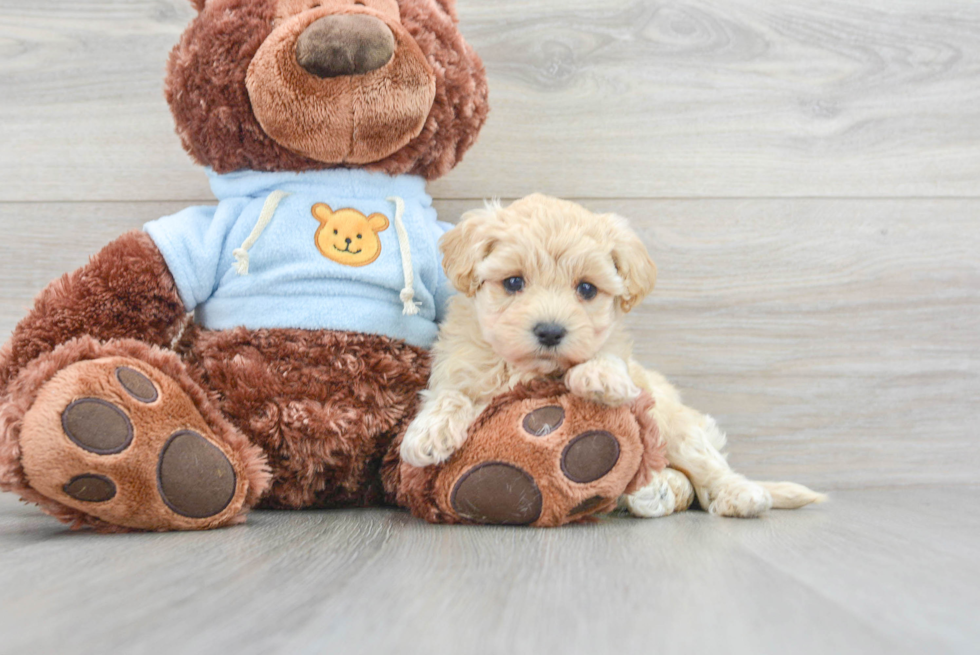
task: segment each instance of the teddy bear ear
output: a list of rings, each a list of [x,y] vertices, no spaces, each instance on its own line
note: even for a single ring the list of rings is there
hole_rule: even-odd
[[[207,0],[190,0],[191,4],[195,7],[195,9],[199,12],[203,11],[206,1]]]
[[[436,3],[443,8],[446,12],[453,20],[457,20],[457,11],[456,7],[457,3],[456,0],[436,0]]]

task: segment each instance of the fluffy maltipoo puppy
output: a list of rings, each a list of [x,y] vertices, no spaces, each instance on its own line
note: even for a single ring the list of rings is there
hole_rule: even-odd
[[[656,400],[654,415],[666,444],[670,467],[656,474],[649,486],[621,499],[620,505],[639,517],[663,516],[688,507],[696,494],[702,507],[724,516],[752,517],[773,508],[796,508],[825,498],[798,484],[754,482],[732,471],[721,452],[726,440],[712,418],[683,405],[677,392],[661,374],[644,369],[631,358],[632,345],[622,318],[654,288],[657,270],[644,245],[622,217],[610,214],[595,214],[574,203],[536,194],[502,208],[498,203],[467,213],[457,227],[444,235],[441,244],[447,276],[460,293],[453,298],[433,352],[433,371],[420,413],[408,429],[401,448],[402,459],[413,465],[424,466],[444,461],[466,440],[468,427],[494,397],[522,382],[543,376],[562,377],[570,392],[613,407],[630,402],[646,389]]]

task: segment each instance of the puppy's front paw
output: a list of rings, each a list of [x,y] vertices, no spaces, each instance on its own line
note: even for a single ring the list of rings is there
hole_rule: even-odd
[[[417,468],[440,463],[448,459],[466,440],[469,428],[478,413],[470,400],[461,394],[455,393],[445,393],[430,400],[412,423],[407,430],[400,449],[401,459]]]
[[[401,458],[406,462],[417,467],[422,467],[441,463],[449,458],[465,441],[467,434],[465,429],[455,430],[449,425],[424,427],[413,424],[406,433],[400,449]]]
[[[760,485],[747,480],[737,480],[724,483],[712,494],[712,500],[709,507],[709,513],[727,517],[754,518],[771,509],[773,500],[770,493]]]
[[[627,365],[622,359],[607,355],[597,357],[569,369],[564,380],[566,387],[575,395],[610,406],[615,407],[631,402],[641,394],[639,387],[630,378]]]

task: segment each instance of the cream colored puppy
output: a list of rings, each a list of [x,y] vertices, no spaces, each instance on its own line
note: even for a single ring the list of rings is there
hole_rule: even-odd
[[[536,194],[502,208],[498,203],[467,213],[458,226],[443,237],[444,267],[451,282],[461,293],[452,299],[433,352],[433,370],[422,409],[408,429],[401,448],[402,458],[415,467],[443,462],[465,441],[468,428],[493,397],[524,381],[543,376],[562,376],[571,393],[614,407],[631,401],[645,388],[656,399],[654,414],[665,441],[671,467],[656,475],[648,486],[620,501],[635,516],[663,516],[689,507],[695,494],[708,511],[725,516],[752,517],[773,508],[797,508],[825,497],[795,483],[755,483],[732,471],[721,452],[726,440],[712,418],[683,405],[677,391],[658,373],[647,371],[631,359],[632,342],[624,330],[623,317],[653,289],[657,271],[644,246],[623,218],[610,214],[597,215],[574,203]]]

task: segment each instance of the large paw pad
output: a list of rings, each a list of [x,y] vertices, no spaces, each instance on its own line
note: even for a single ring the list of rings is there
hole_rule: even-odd
[[[119,357],[78,362],[62,370],[42,387],[31,409],[25,414],[21,437],[22,463],[32,486],[42,494],[109,523],[140,529],[193,529],[220,525],[236,515],[245,499],[244,476],[235,468],[233,457],[222,448],[189,397],[174,380],[141,361]]]
[[[542,508],[542,495],[532,476],[518,467],[508,464],[495,462],[477,465],[464,473],[453,489],[450,501],[453,508],[461,516],[478,523],[521,525],[531,524],[539,518]]]
[[[443,467],[436,481],[437,502],[458,518],[471,522],[489,524],[549,526],[560,525],[612,507],[637,472],[643,455],[643,446],[639,427],[629,407],[612,408],[602,407],[568,394],[561,394],[540,398],[527,398],[488,409],[476,422],[464,447]]]
[[[164,446],[159,462],[158,473],[159,490],[165,503],[176,513],[191,518],[206,518],[220,513],[232,500],[235,490],[235,473],[230,461],[220,450],[198,433],[191,431],[181,431],[171,437]]]

